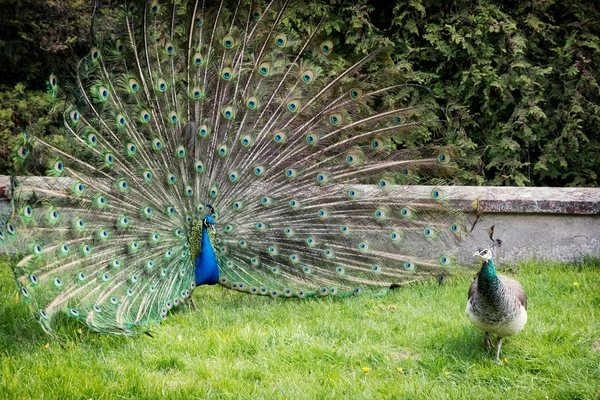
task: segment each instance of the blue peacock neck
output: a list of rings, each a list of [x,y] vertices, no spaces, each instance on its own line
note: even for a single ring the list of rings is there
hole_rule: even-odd
[[[201,252],[195,260],[195,277],[197,286],[204,285],[213,285],[217,283],[219,278],[218,266],[215,252],[213,247],[206,227],[203,227],[202,231],[201,248]]]

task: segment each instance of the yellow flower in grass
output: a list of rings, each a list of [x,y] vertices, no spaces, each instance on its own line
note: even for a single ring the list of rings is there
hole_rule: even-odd
[[[450,374],[448,371],[444,371],[444,375],[447,376],[451,375]]]
[[[397,368],[397,372],[399,373],[403,373],[403,369],[401,368]]]
[[[369,372],[370,370],[370,368],[368,367],[363,367],[362,370],[364,374],[365,372],[365,374]]]
[[[508,363],[508,359],[506,358],[503,359],[504,363]]]
[[[49,342],[48,344],[47,342],[44,347],[46,349],[48,349],[50,346]]]
[[[580,284],[579,285],[579,281],[578,283],[577,281],[573,283],[573,286],[576,288],[578,288]]]

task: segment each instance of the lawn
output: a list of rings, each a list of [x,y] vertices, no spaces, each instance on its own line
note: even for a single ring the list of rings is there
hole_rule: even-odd
[[[130,338],[102,336],[89,331],[75,321],[66,320],[59,323],[61,341],[51,340],[30,317],[26,307],[16,300],[16,289],[5,258],[0,265],[0,398],[93,399],[220,398],[268,398],[318,399],[333,398],[462,399],[596,399],[600,391],[600,261],[589,261],[579,264],[526,263],[506,273],[521,280],[529,296],[529,322],[522,333],[505,341],[500,365],[483,347],[482,333],[470,324],[464,314],[469,277],[455,278],[442,285],[431,282],[398,289],[381,298],[320,298],[289,300],[251,296],[217,287],[202,287],[194,293],[198,311],[182,307],[161,324],[152,328],[153,338],[143,335]]]

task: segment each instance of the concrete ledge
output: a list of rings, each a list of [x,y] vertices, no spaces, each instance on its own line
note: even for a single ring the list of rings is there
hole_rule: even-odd
[[[494,225],[494,239],[502,240],[502,245],[495,248],[497,262],[506,262],[513,263],[532,258],[556,261],[577,261],[587,256],[600,257],[600,188],[498,187],[476,187],[455,186],[442,188],[449,202],[468,213],[468,237],[457,251],[457,257],[461,263],[474,264],[472,255],[477,249],[492,246],[487,230]],[[409,192],[412,198],[421,198],[430,196],[432,188],[424,186],[415,191],[415,187],[407,188],[401,186],[388,189],[395,197],[406,198]],[[9,180],[8,176],[0,176],[0,218],[10,212],[10,205],[4,188],[8,188]],[[69,185],[69,178],[39,178],[57,184]]]

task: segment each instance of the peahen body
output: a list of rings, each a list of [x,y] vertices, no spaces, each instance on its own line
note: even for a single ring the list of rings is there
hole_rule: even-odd
[[[245,293],[278,297],[303,297],[317,295],[359,295],[426,278],[443,279],[455,266],[452,251],[462,235],[463,213],[447,205],[441,185],[452,177],[451,151],[441,143],[405,148],[417,136],[428,136],[444,127],[434,107],[419,103],[419,87],[401,84],[392,62],[377,51],[349,66],[335,51],[320,24],[301,35],[285,18],[293,7],[288,1],[224,1],[210,9],[201,1],[134,1],[123,9],[119,17],[96,23],[103,28],[88,56],[77,66],[75,86],[63,86],[53,74],[49,80],[50,93],[64,110],[65,136],[51,142],[28,136],[14,154],[29,171],[46,170],[47,178],[24,178],[14,181],[14,211],[1,230],[0,237],[9,251],[27,253],[13,266],[22,295],[49,333],[56,315],[61,312],[85,322],[94,331],[131,335],[140,325],[166,318],[169,310],[187,300],[196,286],[216,283]],[[390,188],[401,187],[402,196],[393,196]]]
[[[497,335],[498,339],[496,357],[498,361],[503,338],[515,335],[523,329],[527,321],[527,297],[521,284],[516,280],[497,274],[493,262],[491,249],[484,249],[474,254],[482,261],[481,269],[477,277],[472,283],[468,292],[468,300],[466,308],[466,315],[470,322],[478,328],[484,331],[484,340],[487,351],[492,345],[489,333]]]

